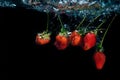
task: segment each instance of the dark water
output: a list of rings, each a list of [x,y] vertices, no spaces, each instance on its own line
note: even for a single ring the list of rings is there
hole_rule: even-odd
[[[5,42],[9,43],[8,44],[8,50],[9,50],[7,55],[9,55],[9,63],[12,64],[12,63],[16,66],[13,68],[16,68],[21,71],[38,71],[38,73],[28,73],[31,75],[37,77],[41,74],[42,77],[42,75],[47,76],[51,74],[53,74],[54,75],[50,76],[54,78],[55,74],[60,77],[62,77],[61,75],[65,75],[63,76],[71,78],[74,75],[80,79],[83,80],[88,79],[86,78],[97,80],[112,80],[113,74],[113,54],[115,54],[114,51],[116,51],[116,44],[118,44],[115,34],[116,36],[118,33],[118,28],[120,24],[119,22],[120,18],[120,14],[119,16],[118,14],[115,20],[112,24],[111,28],[110,28],[106,37],[103,45],[105,49],[105,53],[107,58],[104,68],[100,71],[96,70],[92,59],[92,56],[95,50],[94,48],[86,52],[85,52],[79,47],[73,47],[69,46],[66,50],[61,51],[57,50],[53,44],[55,40],[55,35],[59,28],[58,28],[56,32],[57,21],[58,22],[55,17],[54,19],[54,14],[50,14],[51,21],[54,22],[54,25],[50,25],[50,30],[54,31],[53,32],[52,37],[51,35],[52,40],[49,44],[42,46],[36,45],[35,42],[35,37],[38,32],[41,32],[45,30],[46,28],[46,14],[41,12],[39,12],[32,10],[27,10],[23,8],[1,8],[0,11],[0,18],[3,29],[3,34],[8,37],[5,37]],[[62,15],[66,22],[69,20],[69,17]],[[113,15],[109,18],[112,19]],[[8,62],[8,59],[7,61],[4,62]],[[115,13],[111,14],[114,15],[114,14]],[[60,75],[57,74],[62,74]],[[71,76],[66,76],[69,75]]]

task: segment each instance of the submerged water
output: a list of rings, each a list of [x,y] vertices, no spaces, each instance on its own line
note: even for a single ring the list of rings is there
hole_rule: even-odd
[[[80,21],[82,21],[85,16],[87,17],[81,27],[82,28],[84,29],[91,21],[93,19],[97,16],[99,16],[99,18],[88,27],[88,31],[95,29],[103,20],[107,20],[105,24],[101,27],[104,28],[103,32],[99,32],[97,39],[98,43],[100,41],[105,31],[105,30],[114,16],[114,14],[119,14],[120,10],[120,1],[118,0],[71,0],[72,2],[70,3],[66,1],[70,1],[68,0],[36,0],[39,4],[33,4],[34,0],[33,0],[31,5],[28,1],[29,0],[0,0],[0,6],[3,7],[10,7],[10,10],[7,9],[3,10],[3,16],[0,15],[3,19],[4,22],[7,23],[9,22],[11,27],[10,28],[14,27],[17,29],[13,29],[15,35],[11,35],[9,36],[14,36],[15,39],[10,38],[12,42],[12,46],[14,42],[15,46],[21,53],[19,56],[23,54],[27,59],[26,62],[36,64],[40,63],[41,65],[40,66],[36,65],[35,65],[34,69],[39,69],[42,64],[42,63],[49,64],[70,64],[76,66],[74,67],[78,66],[78,68],[77,68],[80,73],[85,72],[86,77],[87,76],[91,74],[92,76],[91,80],[92,79],[97,76],[96,80],[98,80],[101,78],[105,77],[105,78],[100,80],[108,79],[110,80],[112,72],[112,63],[111,57],[114,52],[115,55],[113,48],[116,48],[114,44],[118,44],[117,39],[118,38],[113,35],[118,35],[118,28],[120,16],[115,17],[117,18],[113,23],[105,39],[104,43],[104,47],[105,53],[107,57],[107,61],[105,65],[105,68],[100,72],[96,70],[93,64],[92,57],[93,53],[94,55],[95,48],[91,49],[91,50],[86,52],[84,51],[79,47],[75,47],[69,46],[66,50],[62,51],[57,50],[53,44],[55,40],[55,36],[59,33],[61,26],[59,21],[55,15],[61,14],[60,15],[64,26],[68,31],[72,31],[76,28]],[[47,17],[46,12],[49,12],[50,17],[49,24],[49,31],[53,32],[50,44],[43,46],[39,46],[35,44],[35,37],[37,33],[46,30],[46,25]],[[22,9],[17,8],[22,6]],[[10,27],[5,24],[4,26]],[[15,23],[19,24],[17,25],[13,24]],[[33,45],[31,49],[31,46],[28,45]],[[19,31],[18,29],[20,29],[20,33]],[[30,59],[28,59],[29,56]],[[38,66],[37,68],[35,67]]]

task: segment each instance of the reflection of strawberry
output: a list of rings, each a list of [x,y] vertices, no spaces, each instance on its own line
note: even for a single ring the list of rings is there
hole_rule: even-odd
[[[57,48],[59,50],[65,50],[63,49],[67,48],[68,44],[68,40],[66,36],[61,34],[59,34],[56,36],[56,40],[54,44]]]
[[[102,69],[105,63],[106,59],[106,57],[104,53],[99,51],[95,53],[93,57],[93,59],[95,63],[97,69],[100,70]]]
[[[76,31],[73,31],[69,37],[69,40],[72,46],[76,46],[80,45],[81,41],[81,37],[82,38],[80,34]]]
[[[44,32],[42,33],[38,33],[36,37],[36,43],[40,45],[44,45],[50,42],[50,33],[46,33]]]
[[[83,40],[83,45],[84,43],[83,48],[84,50],[88,50],[95,46],[96,44],[96,34],[94,32],[90,32],[86,34]]]

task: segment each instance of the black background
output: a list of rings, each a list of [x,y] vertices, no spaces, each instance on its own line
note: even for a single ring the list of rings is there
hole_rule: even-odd
[[[36,45],[35,42],[35,37],[38,32],[41,32],[45,30],[46,28],[46,14],[41,12],[42,13],[32,10],[27,10],[23,8],[17,8],[13,9],[9,8],[1,8],[0,13],[0,17],[2,30],[3,38],[3,45],[5,48],[3,55],[1,58],[1,60],[0,64],[8,64],[8,54],[9,56],[9,63],[15,65],[14,68],[16,68],[21,71],[37,71],[47,76],[47,74],[49,75],[54,73],[55,74],[51,76],[54,77],[56,73],[56,75],[59,76],[58,73],[65,76],[69,75],[69,77],[72,77],[74,75],[80,79],[83,80],[87,79],[86,78],[98,80],[112,80],[113,74],[113,59],[112,57],[116,47],[115,47],[117,43],[115,35],[117,35],[118,31],[119,22],[120,16],[118,15],[112,25],[108,32],[104,42],[105,53],[107,58],[104,68],[100,71],[96,70],[92,58],[92,56],[95,50],[94,48],[86,52],[84,52],[81,48],[77,47],[73,47],[69,46],[66,50],[61,51],[57,50],[53,44],[55,39],[55,34],[54,34],[51,35],[52,40],[49,44],[42,46]],[[53,30],[54,33],[56,32],[54,29],[57,24],[56,20],[52,20],[55,24],[56,25],[52,26]],[[33,75],[39,75],[36,73],[31,73],[33,77]],[[54,17],[54,14],[50,14],[51,16],[50,15],[51,18]],[[113,17],[109,18],[112,19],[112,18]]]

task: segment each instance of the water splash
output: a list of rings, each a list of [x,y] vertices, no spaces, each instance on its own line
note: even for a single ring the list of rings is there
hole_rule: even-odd
[[[55,12],[57,14],[62,14],[64,13],[68,15],[69,16],[78,16],[82,17],[86,16],[90,16],[105,15],[111,14],[111,12],[120,13],[120,1],[118,0],[105,0],[107,1],[101,0],[21,0],[17,1],[17,0],[16,1],[12,0],[0,0],[0,6],[3,7],[15,7],[20,6],[24,7],[28,9],[32,9],[42,12]]]

